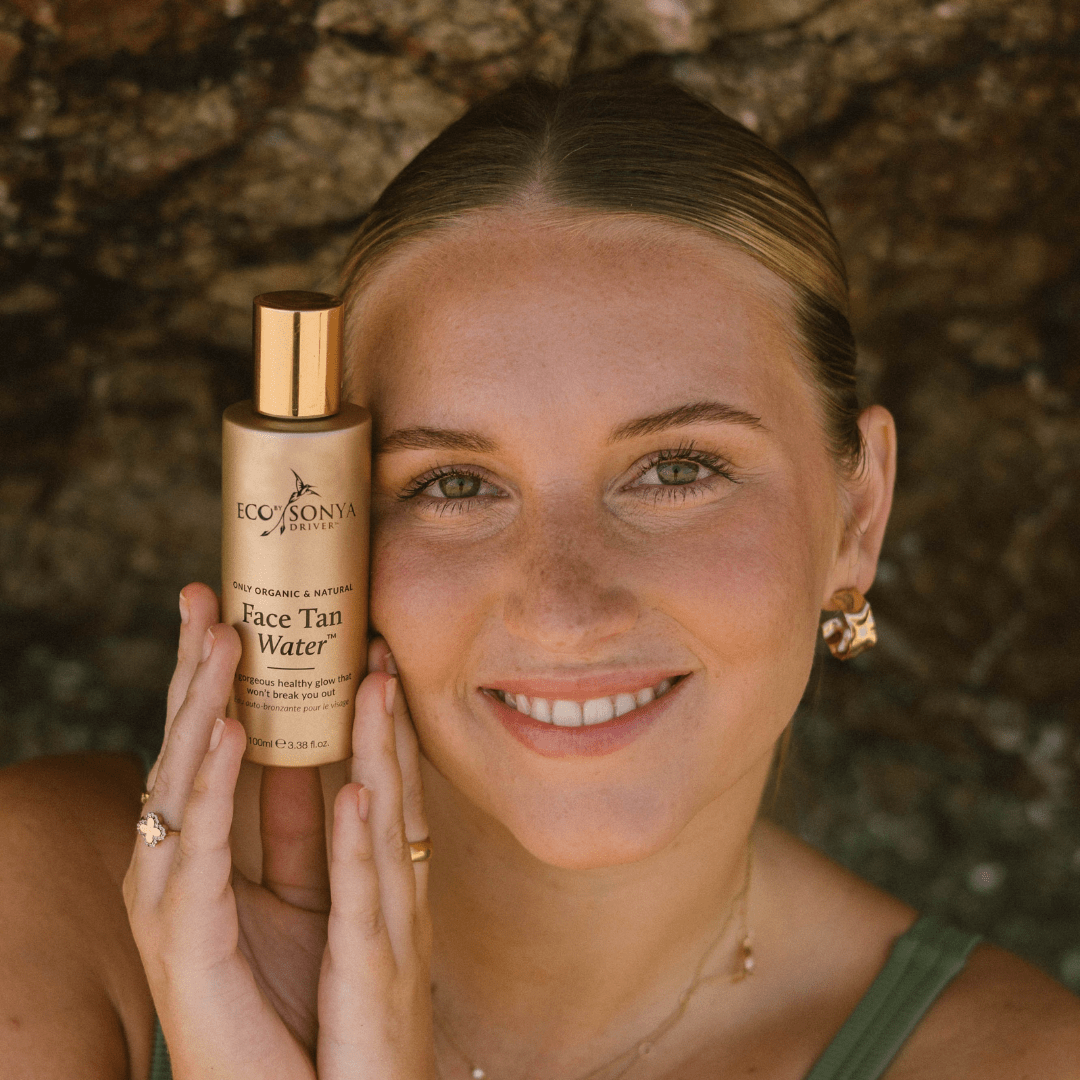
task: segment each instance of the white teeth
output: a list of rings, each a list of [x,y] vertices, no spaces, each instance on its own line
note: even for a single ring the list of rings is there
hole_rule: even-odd
[[[581,704],[573,701],[557,700],[553,703],[552,712],[552,722],[558,726],[583,726],[583,716]]]
[[[613,718],[615,714],[614,704],[611,698],[606,698],[591,699],[585,702],[582,707],[584,725],[590,725],[604,722]]]
[[[539,721],[565,727],[571,727],[600,724],[645,705],[668,692],[673,684],[672,679],[664,679],[654,687],[647,687],[635,693],[624,692],[612,697],[604,697],[588,700],[583,703],[567,700],[551,700],[503,691],[495,691],[496,695],[510,707]]]

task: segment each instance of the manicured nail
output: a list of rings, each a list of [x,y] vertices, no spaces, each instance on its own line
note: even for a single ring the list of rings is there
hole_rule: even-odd
[[[361,821],[366,823],[368,819],[370,807],[370,791],[365,787],[360,787],[357,792],[357,810],[358,816]]]
[[[393,712],[398,679],[392,678],[387,682],[384,694],[384,703],[386,712],[393,717]]]
[[[212,630],[208,628],[204,641],[202,653],[202,660],[205,661],[209,658],[214,647],[215,639]]]
[[[209,751],[214,751],[219,744],[222,736],[225,724],[223,718],[217,718],[214,723],[209,740]]]
[[[179,607],[182,624],[186,625],[188,623],[190,615],[190,609],[189,602],[182,591],[179,595]]]
[[[388,652],[385,661],[385,669],[389,674],[396,675],[398,674],[398,670],[392,654]]]

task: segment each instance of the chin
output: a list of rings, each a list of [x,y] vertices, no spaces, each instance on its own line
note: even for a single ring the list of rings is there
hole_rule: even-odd
[[[598,869],[636,863],[655,855],[673,842],[687,823],[669,800],[665,801],[654,788],[650,793],[589,791],[576,798],[544,798],[532,802],[524,814],[519,804],[511,815],[499,815],[518,843],[536,859],[550,866],[567,870]]]

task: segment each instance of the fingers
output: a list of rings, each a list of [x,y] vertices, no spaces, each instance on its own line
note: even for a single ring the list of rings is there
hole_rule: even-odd
[[[156,911],[167,891],[178,901],[170,906],[175,921],[170,929],[182,938],[186,932],[185,913],[200,919],[203,905],[224,899],[228,891],[232,865],[229,837],[233,814],[235,784],[246,743],[245,731],[236,719],[215,719],[206,750],[192,783],[180,837],[169,836],[154,849],[137,842],[135,854],[123,887],[136,942],[152,950],[169,945],[156,940]],[[196,904],[183,902],[196,897]],[[173,825],[162,813],[166,824]]]
[[[193,782],[207,751],[211,729],[216,719],[224,716],[240,651],[240,641],[234,629],[222,624],[218,624],[204,631],[199,659],[183,702],[173,719],[164,749],[158,763],[146,809],[158,812],[170,827],[180,829]]]
[[[183,827],[178,840],[179,853],[173,869],[175,890],[180,896],[199,896],[203,902],[218,900],[227,893],[232,871],[230,833],[234,809],[235,786],[246,743],[246,732],[236,719],[216,718],[212,727],[207,751],[191,786],[190,796],[184,811]],[[190,905],[195,915],[199,914],[199,905]]]
[[[407,842],[430,839],[424,800],[420,768],[420,750],[416,733],[399,683],[394,700],[395,743],[402,782],[402,810]],[[417,931],[426,939],[430,932],[426,901],[429,863],[425,861],[412,865],[416,899]]]
[[[349,783],[342,787],[335,800],[330,879],[333,898],[328,927],[328,949],[330,961],[341,965],[344,969],[362,972],[367,976],[385,977],[397,967],[383,911],[379,871],[376,864],[375,847],[370,821],[371,792],[358,783]]]
[[[393,709],[396,750],[402,778],[403,790],[403,810],[406,838],[410,841],[427,839],[429,835],[424,807],[419,764],[419,746],[415,730],[403,695],[399,690],[396,695]],[[397,668],[386,641],[380,637],[374,637],[369,645],[368,672],[382,671],[397,676]]]
[[[168,688],[166,721],[163,745],[167,740],[172,721],[183,702],[192,678],[200,660],[206,630],[218,621],[218,602],[213,590],[200,583],[191,583],[181,590],[179,601],[181,624],[177,663]],[[157,768],[156,762],[148,778],[147,791],[152,785]]]
[[[321,779],[318,768],[291,768],[264,766],[262,773],[260,795],[260,827],[263,851],[262,884],[286,902],[310,911],[328,911],[330,903],[325,831],[325,815]]]
[[[219,617],[219,607],[217,598],[213,591],[201,583],[191,583],[181,590],[179,601],[181,621],[177,664],[169,686],[167,713],[167,722],[171,721],[183,702],[189,684],[199,662],[202,650],[202,641],[206,630],[217,622]]]
[[[424,803],[420,767],[420,751],[417,737],[399,684],[394,696],[393,712],[396,755],[400,769],[402,784],[402,808],[406,837],[410,841],[427,839],[429,835]]]
[[[192,780],[180,837],[170,837],[154,850],[140,846],[123,885],[132,930],[161,1023],[168,1036],[176,1077],[272,1077],[314,1079],[312,1063],[272,1002],[267,998],[239,949],[239,915],[232,885],[234,878],[229,841],[236,784],[247,736],[237,719],[213,720],[205,754]],[[177,724],[183,720],[184,708],[177,715]]]
[[[395,726],[393,712],[398,680],[383,673],[374,673],[366,677],[357,692],[353,737],[352,781],[363,785],[371,793],[368,818],[383,914],[395,951],[406,951],[413,941],[416,906],[416,878],[406,838],[403,816],[403,783],[397,756]]]
[[[212,726],[206,753],[191,786],[191,792],[184,812],[183,831],[180,845],[182,854],[186,857],[199,852],[227,848],[231,827],[236,779],[246,744],[246,734],[240,722],[231,718],[216,718]]]
[[[420,750],[415,729],[399,685],[393,708],[396,750],[402,781],[402,807],[406,841],[428,840],[429,832],[424,804],[420,767]],[[383,637],[374,637],[369,644],[368,671],[382,671],[397,675],[397,668],[388,645]],[[426,911],[425,903],[427,884],[428,866],[425,862],[414,864],[415,878],[419,911]]]
[[[397,668],[387,642],[380,636],[375,636],[369,641],[368,656],[368,672],[384,671],[392,675],[398,675]]]
[[[372,670],[358,689],[353,734],[352,783],[345,785],[336,798],[330,872],[332,901],[319,995],[320,1031],[318,1057],[320,1075],[354,1075],[356,1061],[363,1061],[373,1075],[435,1076],[432,1048],[430,981],[430,928],[423,891],[418,883],[426,880],[426,864],[412,864],[406,837],[417,840],[426,836],[417,765],[419,752],[397,678],[387,670],[392,662],[384,643],[375,643],[368,656]]]

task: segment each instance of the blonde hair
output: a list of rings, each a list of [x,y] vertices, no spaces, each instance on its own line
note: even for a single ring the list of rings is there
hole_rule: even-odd
[[[365,282],[393,250],[480,211],[512,206],[537,195],[549,206],[599,214],[640,215],[676,222],[706,232],[750,255],[787,284],[792,295],[797,339],[821,402],[826,436],[836,459],[852,469],[862,459],[855,380],[856,349],[848,318],[848,291],[842,256],[823,209],[801,174],[751,131],[675,84],[618,73],[581,75],[560,86],[529,77],[478,103],[434,140],[390,183],[363,221],[344,265],[341,289],[351,307]]]

